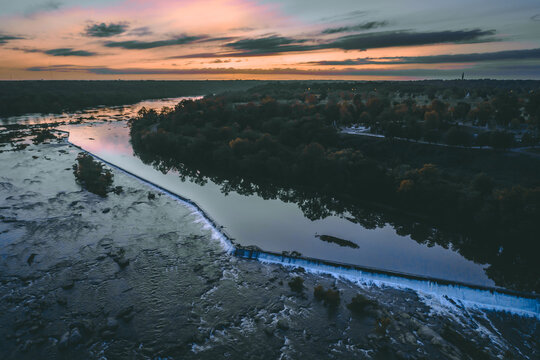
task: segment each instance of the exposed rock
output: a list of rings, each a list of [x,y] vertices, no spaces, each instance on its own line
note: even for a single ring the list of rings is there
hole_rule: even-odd
[[[30,350],[30,349],[34,344],[35,343],[31,340],[26,340],[20,348],[22,352],[26,352]]]
[[[417,343],[416,337],[411,333],[410,332],[406,332],[404,336],[406,342],[412,345],[416,345]]]
[[[118,326],[118,321],[114,318],[112,317],[107,318],[106,329],[112,330],[117,328]]]
[[[193,266],[193,271],[196,272],[201,272],[199,271],[203,270],[204,266],[200,264],[195,264],[197,265]]]
[[[431,344],[437,346],[443,346],[445,342],[444,341],[440,336],[434,336],[431,340]]]
[[[82,340],[82,336],[78,328],[75,328],[71,330],[71,333],[69,339],[69,343],[70,345],[74,345],[79,344]]]
[[[67,290],[73,288],[75,283],[74,280],[70,279],[66,279],[61,285],[62,289]]]
[[[266,335],[270,337],[274,335],[275,329],[275,327],[271,326],[267,326],[263,328],[265,329],[263,330]]]
[[[129,259],[125,257],[125,250],[122,248],[116,248],[108,252],[108,256],[112,258],[120,267],[121,268],[123,268],[129,265],[130,261]]]
[[[64,306],[67,305],[67,298],[63,296],[59,296],[56,298],[56,302],[60,305]]]
[[[116,316],[117,319],[124,319],[122,320],[127,321],[130,320],[133,316],[133,314],[134,306],[132,305],[129,306],[119,311],[117,315]]]
[[[101,334],[102,338],[107,339],[109,339],[113,337],[115,333],[114,331],[110,330],[105,330],[101,332]]]
[[[69,332],[65,332],[61,337],[58,343],[58,345],[59,349],[63,349],[67,348],[69,344],[69,340],[70,334]]]
[[[289,325],[288,322],[284,319],[279,319],[277,323],[277,328],[278,328],[282,330],[287,330],[289,329]]]
[[[410,319],[410,315],[404,312],[403,312],[399,314],[401,315],[400,316],[404,319]]]
[[[120,268],[124,268],[129,265],[130,261],[129,259],[122,257],[121,258],[115,259],[114,259],[116,262],[120,267]]]
[[[439,335],[433,330],[429,327],[425,325],[422,325],[418,330],[418,334],[422,337],[429,340],[433,339],[435,337],[439,337]]]

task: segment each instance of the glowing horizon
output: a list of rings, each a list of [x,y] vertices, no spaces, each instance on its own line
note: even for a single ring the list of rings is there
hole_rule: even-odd
[[[450,3],[438,0],[425,4],[419,0],[412,0],[405,6],[397,0],[381,0],[376,3],[340,0],[331,3],[314,0],[281,1],[253,0],[158,0],[154,1],[132,0],[93,1],[89,3],[81,0],[20,0],[17,4],[1,0],[0,21],[0,80],[47,79],[379,79],[458,78],[464,71],[468,78],[497,78],[540,79],[540,3],[534,0],[520,0],[510,4],[503,0],[471,1],[460,0]]]

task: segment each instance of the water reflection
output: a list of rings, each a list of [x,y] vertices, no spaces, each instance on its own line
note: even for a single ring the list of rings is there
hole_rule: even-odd
[[[20,116],[16,116],[5,118],[0,118],[0,123],[4,125],[20,124],[25,125],[56,124],[73,124],[97,121],[115,121],[126,120],[136,115],[139,110],[143,107],[155,109],[160,109],[164,107],[173,107],[179,102],[184,99],[197,99],[201,96],[196,97],[183,97],[162,99],[150,100],[145,100],[132,105],[113,106],[109,107],[102,106],[100,107],[87,109],[71,113],[53,114],[28,114]]]
[[[427,225],[378,209],[352,204],[322,194],[301,189],[287,189],[276,187],[271,184],[254,184],[239,178],[227,178],[212,174],[204,174],[167,159],[155,159],[150,155],[139,152],[135,155],[129,137],[129,130],[125,121],[101,124],[65,126],[66,130],[70,131],[70,141],[95,154],[170,191],[194,200],[219,224],[224,226],[227,233],[242,245],[254,245],[272,252],[295,251],[310,257],[388,270],[488,286],[493,286],[494,282],[485,273],[484,266],[468,260],[448,245],[454,241],[460,242],[460,235],[447,234]],[[358,248],[340,246],[334,242],[321,241],[321,235],[348,241],[358,246]]]

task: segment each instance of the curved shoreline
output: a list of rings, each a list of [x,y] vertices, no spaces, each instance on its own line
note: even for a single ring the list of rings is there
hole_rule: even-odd
[[[169,190],[100,157],[69,141],[70,131],[51,129],[54,131],[67,134],[66,143],[90,155],[109,166],[122,172],[163,193],[190,208],[200,215],[202,220],[206,222],[228,253],[240,258],[257,260],[263,262],[279,264],[292,267],[302,267],[312,272],[329,274],[357,282],[365,282],[393,287],[410,289],[415,291],[460,301],[465,304],[480,308],[501,311],[507,311],[540,319],[540,295],[501,288],[478,285],[393,271],[379,269],[301,256],[295,256],[266,251],[254,246],[243,246],[236,243],[226,232],[223,227],[218,225],[209,214],[194,201],[181,195]]]

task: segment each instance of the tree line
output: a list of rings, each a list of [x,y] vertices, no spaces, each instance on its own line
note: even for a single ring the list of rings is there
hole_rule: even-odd
[[[91,107],[95,107],[100,105],[111,106],[132,104],[144,100],[171,97],[205,95],[211,93],[246,89],[260,83],[256,81],[0,81],[0,117],[16,116],[31,113],[59,113],[76,111]]]

